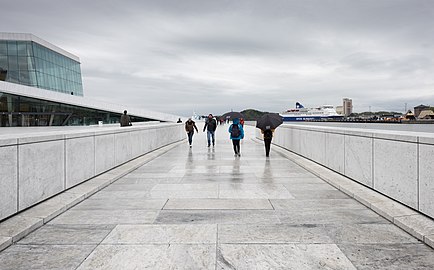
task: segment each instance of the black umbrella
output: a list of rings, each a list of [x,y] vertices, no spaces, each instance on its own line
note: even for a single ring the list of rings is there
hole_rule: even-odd
[[[228,119],[232,120],[236,118],[244,118],[243,114],[242,114],[239,112],[235,112],[231,111],[233,112],[228,112],[222,115],[221,118],[225,120],[229,120]]]
[[[270,129],[274,129],[276,128],[283,123],[283,119],[279,114],[275,113],[270,113],[263,115],[257,122],[256,127],[262,130]]]

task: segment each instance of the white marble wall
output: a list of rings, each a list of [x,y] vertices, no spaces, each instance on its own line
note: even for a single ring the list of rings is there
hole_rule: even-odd
[[[89,179],[95,175],[95,137],[93,134],[85,137],[66,136],[65,144],[66,156],[66,164],[65,168],[66,172],[66,189],[76,185],[81,182],[85,179]]]
[[[184,125],[164,123],[123,128],[117,127],[85,127],[81,130],[58,130],[41,134],[24,134],[18,138],[0,138],[0,220],[37,203],[119,165],[158,148],[185,139]]]
[[[107,134],[95,134],[95,165],[96,163],[95,174],[97,175],[115,166],[115,133],[111,133]]]
[[[398,198],[399,201],[413,208],[417,208],[418,204],[417,200],[418,190],[417,159],[418,161],[417,150],[417,144],[413,143],[379,139],[374,139],[374,188],[384,194],[394,198]]]
[[[345,171],[345,175],[363,184],[372,188],[373,186],[373,138],[368,133],[368,137],[358,136],[345,136]]]
[[[345,138],[343,134],[333,133],[325,133],[326,137],[325,148],[325,162],[321,163],[334,170],[344,175],[345,161]]]
[[[410,207],[434,218],[434,134],[426,133],[352,129],[317,127],[285,124],[278,128],[273,143],[310,159],[344,175],[360,183],[370,187]]]
[[[21,144],[19,139],[18,152],[19,161],[18,166],[19,175],[18,184],[19,189],[18,210],[22,210],[51,196],[65,189],[65,154],[64,139],[53,138],[53,140],[38,142],[33,142]]]
[[[5,140],[0,142],[0,207],[0,220],[2,216],[3,217],[8,216],[16,212],[17,212],[18,184],[17,166],[18,162],[17,157],[17,140]],[[15,143],[15,145],[11,144]]]
[[[419,206],[421,212],[429,216],[434,217],[434,139],[432,140],[426,140],[427,143],[429,142],[430,144],[425,144],[422,142],[419,146],[419,155],[420,159],[419,164],[419,175],[420,181],[419,188],[420,196],[419,200],[420,204]]]

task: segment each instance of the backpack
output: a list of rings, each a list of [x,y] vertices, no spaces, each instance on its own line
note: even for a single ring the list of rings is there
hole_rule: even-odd
[[[268,129],[264,131],[264,139],[272,139],[272,135],[273,135],[271,130],[269,129]]]
[[[240,135],[240,129],[238,125],[239,124],[232,124],[231,135],[232,138],[238,138]]]

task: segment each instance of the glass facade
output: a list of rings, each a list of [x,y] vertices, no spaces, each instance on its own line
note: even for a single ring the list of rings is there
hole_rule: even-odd
[[[45,47],[33,41],[24,41],[0,40],[0,80],[54,91],[74,95],[83,96],[83,90],[81,76],[80,63],[72,59]]]
[[[109,124],[118,123],[123,112],[116,113],[88,108],[59,103],[21,96],[4,93],[0,92],[0,127],[33,126],[69,126],[96,125],[100,120],[105,124]],[[151,121],[151,119],[140,117],[130,116],[131,121],[136,122]]]

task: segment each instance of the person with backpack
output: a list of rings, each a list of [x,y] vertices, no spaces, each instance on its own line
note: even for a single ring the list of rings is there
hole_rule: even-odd
[[[188,135],[188,139],[190,147],[191,149],[192,145],[192,140],[194,132],[194,128],[198,133],[198,130],[196,126],[194,121],[190,118],[185,123],[185,129]]]
[[[264,130],[261,130],[261,132],[263,135],[264,144],[265,144],[266,157],[270,157],[269,156],[271,145],[271,143],[273,135],[274,129],[268,128]]]
[[[240,153],[240,140],[244,138],[244,130],[242,126],[239,122],[239,120],[240,119],[236,118],[234,120],[233,118],[233,123],[229,128],[230,138],[232,141],[235,154],[235,156],[241,156]]]
[[[212,137],[212,142],[213,148],[215,145],[215,132],[217,127],[217,123],[212,114],[209,114],[204,126],[203,131],[204,133],[206,128],[207,130],[207,137],[208,147],[210,147],[211,143],[211,139]]]

